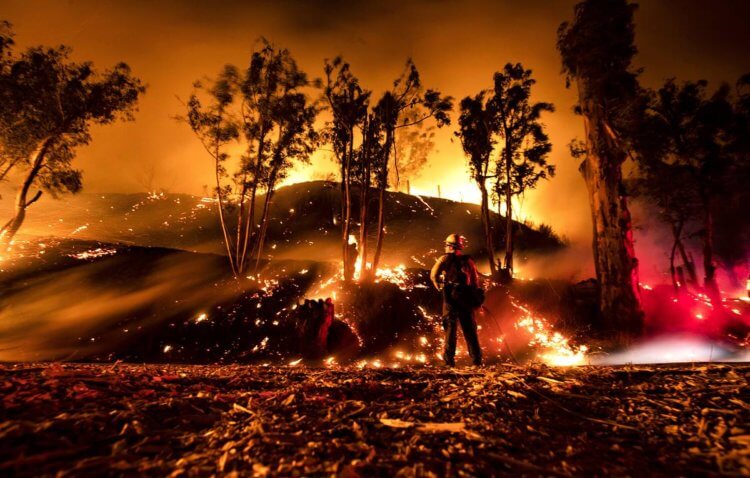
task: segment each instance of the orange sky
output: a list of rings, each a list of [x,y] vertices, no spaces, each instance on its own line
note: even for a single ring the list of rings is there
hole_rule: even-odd
[[[590,221],[584,185],[567,150],[568,141],[581,133],[581,120],[570,112],[575,98],[565,87],[555,46],[556,30],[560,22],[570,18],[575,1],[463,1],[431,0],[405,1],[278,1],[274,2],[122,1],[92,1],[0,0],[0,16],[13,22],[19,46],[62,43],[72,46],[77,60],[91,60],[101,68],[124,60],[150,86],[134,122],[96,129],[92,145],[80,151],[76,164],[85,171],[84,188],[91,192],[121,192],[144,191],[142,176],[154,170],[154,186],[174,192],[202,193],[203,185],[211,182],[211,163],[187,127],[170,118],[182,111],[177,97],[187,98],[194,80],[216,73],[226,62],[243,66],[260,34],[289,49],[310,76],[322,75],[323,58],[342,54],[367,88],[380,92],[399,74],[406,58],[412,56],[426,85],[459,99],[491,85],[491,75],[507,62],[521,62],[537,76],[536,100],[553,101],[558,111],[545,117],[554,146],[551,159],[558,169],[558,176],[527,195],[522,206],[522,216],[552,225],[558,231],[576,240],[590,237]],[[750,2],[656,1],[643,1],[637,16],[638,64],[646,69],[643,81],[652,87],[671,75],[684,79],[733,80],[750,69],[750,32],[745,23],[750,16]],[[468,177],[466,162],[452,127],[438,132],[436,151],[423,174],[412,182],[413,189],[434,195],[440,183],[444,197],[474,199],[478,193]],[[321,154],[316,157],[317,167],[299,172],[296,178],[310,178],[332,167]]]

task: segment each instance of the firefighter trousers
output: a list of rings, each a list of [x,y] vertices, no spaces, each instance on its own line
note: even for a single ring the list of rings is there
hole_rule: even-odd
[[[443,325],[446,335],[445,339],[444,358],[446,364],[451,366],[455,365],[455,356],[457,337],[457,328],[460,323],[470,356],[474,365],[482,365],[482,356],[477,333],[477,326],[473,315],[473,311],[460,308],[451,307],[443,318]]]

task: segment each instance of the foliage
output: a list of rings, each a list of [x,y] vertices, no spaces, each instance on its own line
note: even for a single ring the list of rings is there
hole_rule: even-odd
[[[17,55],[13,48],[12,34],[9,23],[3,23],[0,29],[0,169],[0,179],[4,179],[11,171],[25,175],[17,196],[15,216],[3,227],[2,242],[6,247],[23,222],[26,208],[38,199],[43,189],[54,195],[65,192],[78,192],[82,186],[82,173],[72,165],[77,149],[91,143],[91,126],[110,124],[118,120],[132,120],[138,99],[145,91],[145,87],[125,63],[120,63],[109,69],[98,73],[90,62],[75,62],[70,59],[71,49],[65,46],[52,47],[34,46]],[[41,188],[30,201],[26,198],[32,186]]]
[[[551,103],[541,102],[531,102],[531,90],[536,81],[531,77],[532,71],[525,69],[518,63],[514,65],[508,63],[501,72],[494,73],[494,93],[491,100],[491,107],[497,117],[497,133],[503,144],[496,161],[497,176],[494,188],[498,198],[509,191],[510,196],[521,195],[528,189],[534,188],[539,180],[551,178],[555,173],[555,166],[546,162],[552,146],[541,119],[542,112],[554,112],[554,107]]]
[[[476,96],[463,98],[460,105],[459,129],[456,133],[469,160],[469,169],[481,192],[483,205],[483,220],[486,224],[486,242],[493,274],[495,270],[493,231],[489,223],[489,202],[486,183],[487,179],[494,178],[493,192],[495,203],[505,202],[506,206],[506,269],[512,270],[513,243],[511,201],[514,196],[522,195],[527,189],[534,188],[539,180],[551,178],[555,173],[555,167],[546,161],[552,147],[541,119],[542,113],[555,111],[551,103],[531,102],[531,89],[535,83],[531,71],[518,64],[507,63],[501,71],[494,74],[494,86],[492,90],[479,92]],[[491,161],[496,144],[501,144],[494,161]]]
[[[247,256],[255,251],[257,264],[262,254],[271,199],[278,183],[283,180],[295,162],[308,162],[319,141],[319,134],[313,126],[320,107],[310,100],[305,90],[314,85],[298,67],[288,50],[278,48],[261,38],[258,50],[252,52],[248,67],[243,71],[232,65],[225,66],[215,80],[194,83],[195,90],[186,103],[187,115],[182,119],[189,125],[215,163],[215,188],[225,244],[232,270],[237,274],[242,273],[248,266]],[[257,194],[260,190],[266,192],[259,228],[254,227]],[[229,145],[238,147],[244,151],[237,159],[229,153]],[[228,214],[237,214],[235,224],[231,227],[227,218]]]
[[[708,255],[705,267],[711,268],[713,242],[712,238],[716,229],[713,217],[720,213],[719,204],[734,196],[739,197],[746,186],[742,180],[743,162],[747,161],[746,125],[741,96],[734,100],[728,85],[721,85],[711,94],[707,91],[708,85],[704,80],[679,84],[671,78],[659,89],[649,94],[649,106],[636,142],[641,190],[659,208],[662,218],[677,232],[686,224],[700,224],[700,231],[704,239],[704,255]],[[724,231],[720,231],[719,238],[736,236],[742,238],[742,220],[734,221],[734,228],[727,221],[721,221]],[[743,251],[737,250],[732,254],[730,249],[743,249],[720,239],[726,256],[741,256]],[[675,241],[681,240],[678,234]]]

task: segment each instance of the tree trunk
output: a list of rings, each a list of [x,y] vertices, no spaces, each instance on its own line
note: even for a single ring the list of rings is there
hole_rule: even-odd
[[[677,247],[678,240],[675,239],[672,246],[670,254],[670,275],[675,292],[679,292],[681,286],[683,286],[678,279],[675,264],[675,259]]]
[[[262,254],[267,231],[269,212],[270,214],[270,207],[271,201],[274,191],[273,187],[269,186],[264,202],[263,212],[261,218],[261,226],[255,246],[256,252],[255,270],[257,271]]]
[[[351,269],[350,264],[352,260],[349,256],[349,241],[351,214],[351,161],[353,153],[353,128],[350,128],[349,145],[349,150],[346,156],[345,163],[345,174],[342,178],[345,188],[343,219],[342,231],[343,267],[345,283],[351,281],[350,273]]]
[[[16,196],[14,216],[8,222],[0,233],[0,251],[5,252],[8,250],[14,237],[25,220],[26,210],[30,204],[36,201],[42,193],[37,193],[31,201],[27,200],[29,191],[33,183],[44,164],[45,157],[54,140],[48,138],[43,144],[37,153],[30,169]]]
[[[622,186],[622,174],[621,167],[627,155],[605,125],[605,117],[599,106],[582,98],[585,131],[587,144],[587,154],[580,168],[587,186],[592,216],[593,230],[593,250],[597,277],[600,287],[600,306],[605,330],[622,345],[628,344],[632,338],[642,332],[643,323],[638,276],[638,263],[634,251],[631,218]]]
[[[481,217],[485,241],[485,246],[487,250],[491,274],[494,279],[497,275],[497,266],[495,260],[495,253],[491,222],[491,218],[489,208],[489,202],[487,189],[483,179],[479,182],[479,186],[481,193]]]
[[[513,230],[512,207],[511,169],[512,156],[510,154],[506,154],[505,167],[506,165],[506,189],[505,193],[506,213],[505,221],[506,225],[505,230],[506,234],[505,243],[505,250],[504,267],[506,271],[508,279],[511,279],[513,275]],[[510,145],[506,145],[506,151],[511,151]]]
[[[687,269],[688,273],[688,279],[690,283],[694,286],[698,284],[697,276],[694,261],[687,254],[683,243],[680,240],[677,245],[680,256],[683,263]]]
[[[368,225],[369,196],[370,180],[370,169],[369,158],[366,158],[363,167],[363,175],[360,187],[360,220],[359,243],[360,265],[360,280],[366,280],[368,274],[367,263]]]
[[[721,304],[720,295],[715,275],[716,270],[716,266],[713,255],[713,237],[714,233],[713,226],[713,216],[711,208],[711,203],[708,199],[704,200],[705,208],[704,216],[703,255],[704,274],[705,272],[704,285],[708,294],[714,304],[718,306]]]
[[[682,222],[678,224],[673,224],[672,228],[673,236],[673,245],[671,249],[670,256],[670,274],[671,278],[675,291],[679,291],[679,288],[684,285],[679,282],[676,275],[675,259],[677,250],[681,241],[680,239],[683,226]]]
[[[379,193],[378,225],[376,247],[372,264],[372,277],[376,274],[377,269],[382,251],[382,247],[385,233],[384,229],[385,201],[385,191],[387,186],[388,174],[388,165],[390,156],[390,152],[393,145],[394,132],[390,128],[386,130],[385,146],[386,156],[380,172]]]
[[[371,270],[369,275],[373,278],[376,273],[380,258],[384,239],[384,226],[385,198],[385,184],[381,184],[379,188],[378,205],[378,219],[377,234],[376,247],[373,259]]]

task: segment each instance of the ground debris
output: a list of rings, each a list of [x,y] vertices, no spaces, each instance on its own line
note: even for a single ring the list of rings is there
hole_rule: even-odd
[[[661,475],[750,474],[750,366],[735,365],[549,368],[544,366],[501,365],[467,371],[426,366],[379,369],[348,367],[313,368],[278,366],[117,365],[106,364],[0,364],[0,476],[125,475],[193,476],[219,474],[246,476],[376,476]]]

